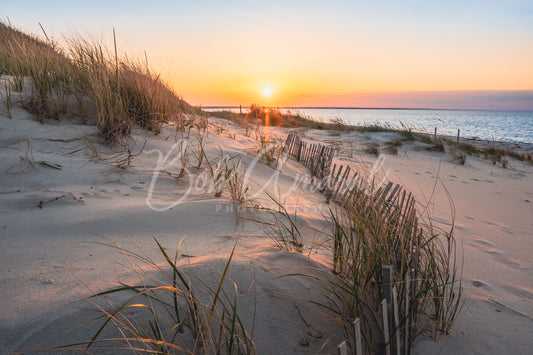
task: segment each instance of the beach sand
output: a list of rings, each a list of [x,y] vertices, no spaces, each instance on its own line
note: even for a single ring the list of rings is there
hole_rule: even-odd
[[[20,107],[14,106],[12,120],[0,109],[0,236],[2,243],[0,258],[0,349],[21,350],[88,340],[93,333],[84,328],[63,335],[94,315],[81,310],[90,306],[83,298],[117,285],[117,281],[134,282],[138,279],[127,259],[115,246],[141,253],[160,264],[164,263],[152,237],[173,254],[181,240],[180,265],[192,273],[205,277],[218,277],[233,247],[237,245],[229,277],[239,286],[239,309],[246,324],[254,329],[254,338],[259,353],[319,352],[321,344],[312,337],[318,333],[332,344],[326,351],[333,352],[341,337],[311,311],[298,306],[299,299],[320,285],[308,278],[275,278],[286,273],[305,270],[329,270],[331,257],[321,245],[329,241],[310,229],[304,235],[304,254],[280,250],[259,225],[245,219],[262,217],[252,206],[272,204],[262,190],[281,195],[284,204],[301,207],[299,223],[324,229],[323,215],[327,209],[324,198],[301,185],[289,194],[296,175],[305,173],[306,169],[290,158],[275,183],[268,182],[275,170],[261,163],[253,165],[259,145],[252,134],[246,137],[245,130],[227,121],[213,119],[205,142],[207,157],[217,157],[221,148],[230,155],[242,154],[243,165],[250,168],[247,183],[250,187],[248,209],[243,209],[225,195],[218,197],[202,188],[187,190],[189,182],[187,176],[178,181],[167,173],[156,174],[158,158],[169,152],[179,139],[172,126],[165,126],[159,135],[135,129],[129,140],[134,152],[144,149],[125,170],[116,166],[123,157],[121,146],[110,147],[99,142],[96,128],[68,120],[39,123]],[[456,164],[448,154],[427,151],[416,144],[400,146],[398,155],[386,155],[380,174],[412,191],[423,208],[430,212],[436,225],[449,230],[453,221],[458,250],[463,263],[463,308],[451,333],[436,342],[422,335],[415,343],[414,353],[471,354],[530,353],[533,345],[533,166],[510,159],[507,169],[476,157],[468,157],[465,165]],[[341,148],[335,162],[347,163],[370,171],[377,158],[362,151],[367,142],[384,142],[393,138],[390,133],[345,132],[333,135],[327,132],[297,129],[305,139],[336,145]],[[289,130],[274,127],[269,134],[282,140]],[[191,167],[191,175],[200,173]]]

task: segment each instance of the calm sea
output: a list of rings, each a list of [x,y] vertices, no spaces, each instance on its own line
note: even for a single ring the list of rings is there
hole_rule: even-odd
[[[378,124],[399,127],[405,126],[421,132],[433,133],[436,126],[438,134],[456,136],[459,128],[461,137],[510,142],[533,143],[533,112],[511,111],[469,111],[447,110],[406,110],[384,109],[298,109],[299,113],[325,122],[338,118],[349,124],[361,125],[366,124]]]
[[[471,111],[449,110],[391,109],[344,109],[316,108],[306,109],[286,109],[292,113],[298,113],[324,122],[328,122],[335,119],[340,119],[348,124],[361,125],[370,124],[388,125],[397,128],[404,126],[417,131],[433,133],[436,126],[439,135],[456,136],[459,128],[461,137],[505,142],[533,143],[533,111]]]

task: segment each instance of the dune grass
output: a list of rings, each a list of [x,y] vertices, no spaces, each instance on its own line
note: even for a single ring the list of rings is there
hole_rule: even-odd
[[[358,317],[362,323],[362,333],[367,351],[372,352],[381,351],[383,346],[379,302],[384,297],[383,292],[384,283],[382,269],[383,265],[391,265],[393,270],[393,284],[398,290],[401,320],[399,326],[403,340],[407,335],[411,341],[424,330],[431,329],[435,338],[448,333],[461,307],[461,284],[455,250],[455,241],[453,237],[453,229],[447,232],[438,230],[427,221],[423,226],[415,219],[409,218],[398,209],[399,198],[393,201],[386,201],[378,196],[360,190],[351,195],[342,208],[330,212],[330,220],[333,226],[331,237],[333,248],[333,265],[334,277],[325,278],[323,294],[325,302],[319,305],[331,314],[345,334],[346,339],[353,345],[352,322]],[[412,327],[406,329],[402,326],[408,316],[405,310],[405,294],[408,282],[411,289],[409,305]]]
[[[207,280],[185,271],[180,266],[179,257],[180,247],[176,248],[174,255],[169,255],[158,240],[154,238],[163,262],[151,259],[139,253],[116,247],[130,262],[131,267],[140,277],[139,284],[133,285],[122,283],[117,287],[91,296],[89,300],[99,311],[100,315],[91,320],[88,324],[98,324],[92,338],[88,341],[41,350],[59,350],[63,351],[76,350],[91,353],[99,350],[161,354],[196,354],[200,353],[255,354],[255,347],[250,335],[245,328],[238,314],[238,287],[228,276],[236,245],[234,247],[220,273],[219,280]],[[119,330],[120,337],[110,336],[115,330]],[[112,333],[105,333],[110,328]],[[115,300],[109,303],[108,299]]]
[[[384,282],[382,267],[389,264],[393,270],[393,284],[398,290],[400,310],[400,323],[396,326],[400,331],[403,345],[407,336],[409,349],[415,337],[425,331],[430,330],[436,339],[450,331],[461,308],[461,274],[456,252],[452,226],[449,231],[438,230],[431,222],[431,217],[418,213],[413,209],[401,210],[406,194],[398,194],[393,200],[386,200],[378,194],[372,193],[373,189],[369,187],[354,190],[342,206],[330,211],[329,220],[332,230],[320,231],[331,241],[332,273],[314,274],[291,274],[290,277],[308,277],[319,280],[323,286],[322,290],[312,290],[313,295],[318,293],[322,301],[308,300],[320,308],[321,316],[335,321],[349,344],[354,344],[352,324],[356,318],[360,318],[366,353],[378,353],[384,349],[379,302],[383,299]],[[289,213],[281,203],[270,197],[277,204],[278,210],[267,209],[274,217],[272,222],[257,221],[282,249],[301,251],[303,246],[300,228],[296,221],[296,216]],[[403,327],[407,318],[411,321],[409,327]],[[409,311],[405,310],[407,300]],[[407,290],[410,296],[406,299]]]
[[[370,143],[368,144],[367,144],[365,149],[364,150],[365,153],[373,155],[377,157],[381,154],[381,150],[379,144],[377,143]]]
[[[46,40],[22,32],[7,24],[0,22],[0,74],[12,76],[15,90],[23,90],[24,77],[29,77],[31,81],[31,92],[24,105],[42,121],[51,118],[59,119],[64,116],[71,101],[76,102],[83,121],[88,121],[89,111],[95,111],[95,122],[102,136],[109,142],[114,142],[120,137],[128,134],[134,124],[158,133],[163,122],[177,122],[177,126],[183,129],[185,125],[183,113],[195,114],[199,112],[185,102],[170,89],[160,76],[151,70],[147,61],[134,60],[126,55],[119,57],[115,38],[114,47],[111,51],[97,40],[88,40],[80,36],[74,36],[66,39],[66,48],[62,48],[45,34]]]

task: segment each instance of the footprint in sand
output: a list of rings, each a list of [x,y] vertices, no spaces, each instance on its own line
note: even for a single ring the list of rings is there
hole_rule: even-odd
[[[498,251],[496,247],[491,243],[487,241],[479,239],[474,239],[469,243],[475,247],[480,246],[481,247],[477,249],[493,257],[495,261],[500,263],[504,265],[507,265],[514,269],[520,270],[523,269],[522,265],[509,259],[503,252]]]
[[[497,224],[493,222],[487,221],[481,221],[484,223],[492,226],[496,226]]]
[[[505,232],[505,233],[513,235],[515,233],[508,227],[503,226],[502,228],[501,226],[501,231]]]
[[[495,182],[491,180],[487,180],[481,179],[473,178],[471,179],[472,181],[481,182],[493,183]]]
[[[473,243],[489,247],[493,247],[493,244],[485,240],[479,239],[472,239],[472,241]]]
[[[474,287],[480,287],[488,291],[492,290],[491,289],[491,287],[486,283],[480,280],[472,280],[471,283]]]

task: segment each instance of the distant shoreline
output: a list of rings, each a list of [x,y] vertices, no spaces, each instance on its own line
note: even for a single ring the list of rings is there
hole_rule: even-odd
[[[529,112],[533,113],[533,110],[502,110],[480,109],[443,108],[424,108],[412,107],[408,108],[396,107],[354,107],[332,106],[321,107],[313,106],[302,106],[304,107],[292,106],[285,107],[271,106],[277,109],[283,109],[292,110],[303,109],[301,110],[309,109],[352,110],[400,110],[407,111],[411,110],[428,111],[475,111],[498,112]],[[201,106],[202,109],[238,109],[242,106]],[[246,109],[250,107],[249,105],[243,106],[241,108]]]

